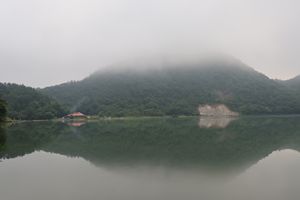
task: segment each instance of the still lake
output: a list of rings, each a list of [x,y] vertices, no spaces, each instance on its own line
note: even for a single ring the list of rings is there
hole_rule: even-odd
[[[285,117],[273,117],[243,117],[238,119],[220,118],[198,118],[194,117],[178,118],[163,118],[116,120],[66,124],[61,122],[29,122],[19,123],[0,128],[0,200],[7,200],[183,200],[284,200],[300,200],[300,117],[295,116]]]

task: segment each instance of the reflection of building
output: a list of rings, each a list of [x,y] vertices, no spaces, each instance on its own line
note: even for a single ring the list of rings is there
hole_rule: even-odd
[[[73,122],[67,123],[68,126],[77,127],[79,127],[87,123],[83,121],[80,122],[76,121],[78,122]]]
[[[72,113],[67,115],[63,117],[63,119],[72,120],[85,120],[89,117],[79,112],[74,112],[76,113]]]

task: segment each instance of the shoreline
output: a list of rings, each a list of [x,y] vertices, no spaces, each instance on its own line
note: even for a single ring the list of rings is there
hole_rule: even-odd
[[[188,115],[172,116],[168,115],[164,116],[137,116],[117,117],[104,117],[90,116],[88,119],[84,120],[67,120],[60,118],[51,119],[35,120],[11,120],[13,119],[6,121],[0,123],[4,124],[23,123],[26,122],[77,122],[88,122],[103,121],[124,120],[130,120],[147,119],[168,118],[192,118],[196,117],[203,118],[255,118],[276,117],[300,117],[300,114],[273,114],[267,115],[269,114],[265,114],[263,115],[250,115],[230,116],[210,116],[192,115]]]

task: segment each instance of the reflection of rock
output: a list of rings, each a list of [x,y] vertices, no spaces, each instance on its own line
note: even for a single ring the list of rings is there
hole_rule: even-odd
[[[226,128],[232,121],[236,120],[236,118],[230,117],[200,117],[199,122],[199,127],[202,128]]]
[[[202,116],[238,116],[239,114],[239,113],[231,111],[226,105],[222,104],[211,105],[205,104],[207,105],[200,105],[199,108],[199,114]]]

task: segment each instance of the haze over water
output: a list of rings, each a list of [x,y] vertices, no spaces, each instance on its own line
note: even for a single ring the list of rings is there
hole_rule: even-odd
[[[90,199],[137,200],[142,199],[151,200],[164,199],[168,200],[195,199],[232,200],[236,199],[293,200],[299,197],[300,141],[300,117],[244,117],[237,119],[231,119],[187,117],[183,118],[163,118],[116,120],[92,122],[84,124],[64,124],[60,122],[51,122],[19,123],[0,129],[0,154],[1,158],[0,167],[0,199],[11,200],[19,199],[28,200],[50,200],[54,199],[75,200]]]

